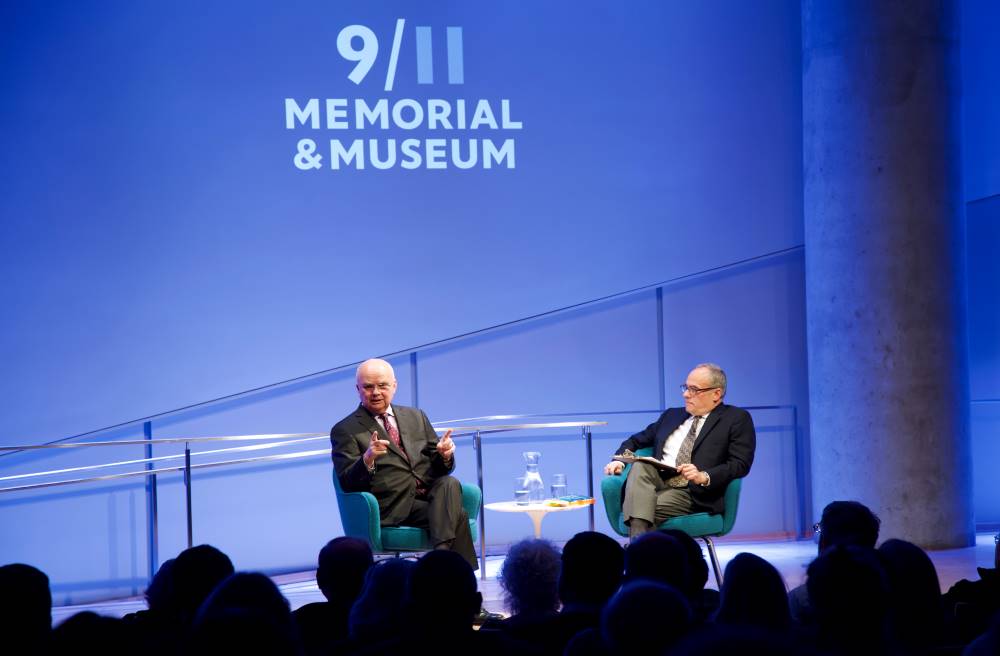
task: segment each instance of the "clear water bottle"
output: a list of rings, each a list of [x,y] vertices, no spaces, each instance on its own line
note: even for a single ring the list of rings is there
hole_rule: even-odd
[[[528,490],[528,498],[530,503],[537,503],[545,500],[545,494],[544,485],[539,472],[539,468],[540,452],[529,451],[522,453],[526,466],[524,487]]]

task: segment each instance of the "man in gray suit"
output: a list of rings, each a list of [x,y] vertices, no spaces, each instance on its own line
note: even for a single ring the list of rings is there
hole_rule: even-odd
[[[427,528],[434,548],[454,550],[465,558],[475,570],[478,566],[467,517],[462,504],[462,490],[458,480],[449,475],[453,470],[455,445],[449,430],[439,439],[425,414],[420,410],[390,403],[398,386],[391,365],[383,360],[371,358],[357,368],[356,385],[361,403],[357,409],[335,425],[331,431],[333,463],[342,488],[348,492],[370,491],[378,501],[382,526],[413,526]]]

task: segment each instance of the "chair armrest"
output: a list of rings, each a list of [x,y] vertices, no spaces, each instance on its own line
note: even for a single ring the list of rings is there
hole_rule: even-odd
[[[335,471],[332,477],[345,535],[367,541],[375,552],[382,551],[380,516],[380,510],[376,499],[370,492],[344,492],[341,487]]]
[[[610,525],[614,531],[621,534],[620,524],[621,524],[623,488],[626,479],[626,475],[613,475],[604,477],[601,481],[601,493],[603,498],[605,511]]]
[[[479,487],[474,484],[468,483],[462,483],[462,503],[469,519],[472,520],[478,518],[480,512],[482,497],[482,493]]]
[[[619,515],[622,502],[622,494],[624,485],[626,478],[624,475],[614,475],[612,476],[605,476],[601,481],[601,492],[604,501],[607,507],[615,506],[619,509]]]
[[[342,493],[338,499],[345,535],[358,538],[369,542],[374,552],[382,551],[381,537],[380,512],[377,501],[371,493],[365,492],[357,492],[353,493]]]

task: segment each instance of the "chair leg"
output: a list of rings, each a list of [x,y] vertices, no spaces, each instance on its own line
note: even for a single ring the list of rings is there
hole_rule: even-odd
[[[708,548],[710,558],[713,568],[718,589],[721,591],[722,581],[723,579],[722,572],[713,541],[710,536],[703,536],[702,538]]]

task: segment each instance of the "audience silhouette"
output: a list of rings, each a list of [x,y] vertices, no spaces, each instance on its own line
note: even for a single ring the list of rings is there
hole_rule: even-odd
[[[49,580],[46,574],[31,565],[16,563],[0,567],[0,640],[17,650],[22,650],[26,653],[33,647],[45,648],[51,636],[52,620],[51,612],[52,602]]]
[[[128,626],[122,619],[100,615],[90,611],[82,611],[65,620],[53,631],[50,649],[52,654],[106,654],[110,656],[124,656],[134,652],[133,636]]]
[[[818,552],[822,553],[827,548],[838,545],[852,545],[869,548],[874,548],[878,539],[880,524],[880,520],[869,508],[857,501],[833,501],[824,508],[820,521],[815,527],[818,537]],[[792,619],[797,623],[807,627],[815,624],[807,586],[803,584],[789,592],[789,606]]]
[[[403,636],[405,624],[401,622],[388,623],[383,620],[387,617],[395,618],[404,617],[406,596],[409,583],[409,577],[415,564],[412,560],[398,558],[379,562],[368,570],[363,588],[359,597],[350,610],[349,621],[349,639],[353,645],[369,645],[388,640],[395,640]]]
[[[550,542],[539,539],[526,539],[511,545],[497,578],[503,591],[507,609],[512,613],[510,617],[499,621],[489,619],[482,628],[500,630],[511,638],[534,645],[547,654],[561,654],[567,640],[560,633],[557,626],[559,602],[558,588],[561,566],[561,557],[559,552]]]
[[[807,571],[807,586],[816,625],[816,641],[820,649],[835,654],[886,654],[890,646],[887,613],[889,593],[886,575],[875,550],[871,548],[851,545],[835,545],[824,550],[810,565]]]
[[[182,551],[174,561],[169,574],[172,601],[167,603],[179,630],[184,633],[189,629],[201,605],[219,584],[235,572],[231,559],[225,553],[210,545],[198,545]]]
[[[719,607],[715,617],[716,624],[751,626],[779,633],[786,632],[791,624],[786,588],[779,572],[767,561],[751,553],[739,553],[726,565]]]
[[[709,567],[701,548],[696,539],[684,532],[676,529],[665,529],[661,532],[678,540],[685,552],[688,569],[688,587],[682,591],[687,597],[692,609],[695,624],[700,624],[706,621],[716,610],[719,604],[719,591],[706,588],[709,577]]]
[[[348,639],[348,619],[351,609],[361,592],[367,572],[374,562],[372,550],[367,542],[353,537],[338,537],[328,542],[319,552],[316,576],[317,585],[327,601],[306,604],[293,613],[306,654],[326,654],[338,643]]]
[[[561,611],[551,628],[550,641],[552,652],[561,654],[575,634],[588,629],[598,630],[602,612],[608,601],[618,590],[622,583],[624,567],[624,549],[617,541],[602,533],[589,531],[577,534],[567,542],[562,551],[559,584],[559,594],[562,605]]]
[[[191,630],[190,653],[200,656],[215,656],[219,654],[266,654],[274,656],[293,656],[302,653],[288,603],[272,580],[262,573],[234,573],[220,583],[200,607]]]
[[[650,531],[632,540],[625,551],[625,562],[624,583],[643,579],[667,584],[679,591],[689,590],[692,584],[687,554],[682,544],[675,538],[661,531]]]
[[[685,595],[672,586],[648,579],[637,579],[625,584],[609,601],[602,614],[599,632],[589,628],[575,636],[568,645],[566,653],[571,656],[578,656],[595,654],[650,655],[666,654],[691,629],[693,616]]]
[[[955,650],[957,645],[947,621],[939,580],[933,564],[928,555],[916,545],[899,539],[891,539],[884,542],[877,551],[887,579],[889,598],[889,627],[894,643],[907,654],[939,654]]]
[[[716,612],[709,612],[708,567],[697,543],[684,533],[656,531],[645,534],[624,549],[618,541],[596,531],[577,534],[560,551],[548,541],[531,539],[512,544],[498,578],[512,617],[474,629],[483,602],[472,567],[454,551],[434,550],[415,560],[393,559],[374,564],[369,545],[351,538],[336,538],[323,547],[318,557],[317,582],[327,601],[301,607],[295,614],[273,581],[261,573],[235,572],[230,557],[208,544],[194,547],[163,563],[146,592],[147,609],[118,619],[81,611],[52,629],[51,593],[45,573],[22,563],[0,567],[0,643],[5,654],[71,654],[80,653],[164,655],[263,654],[281,656],[397,654],[546,655],[590,656],[766,654],[973,656],[1000,653],[1000,580],[995,569],[980,569],[980,582],[961,581],[942,596],[935,568],[925,552],[909,542],[890,538],[876,550],[879,519],[859,502],[837,501],[824,508],[818,557],[809,565],[803,595],[808,621],[796,621],[781,575],[769,562],[751,553],[740,553],[728,563]]]

